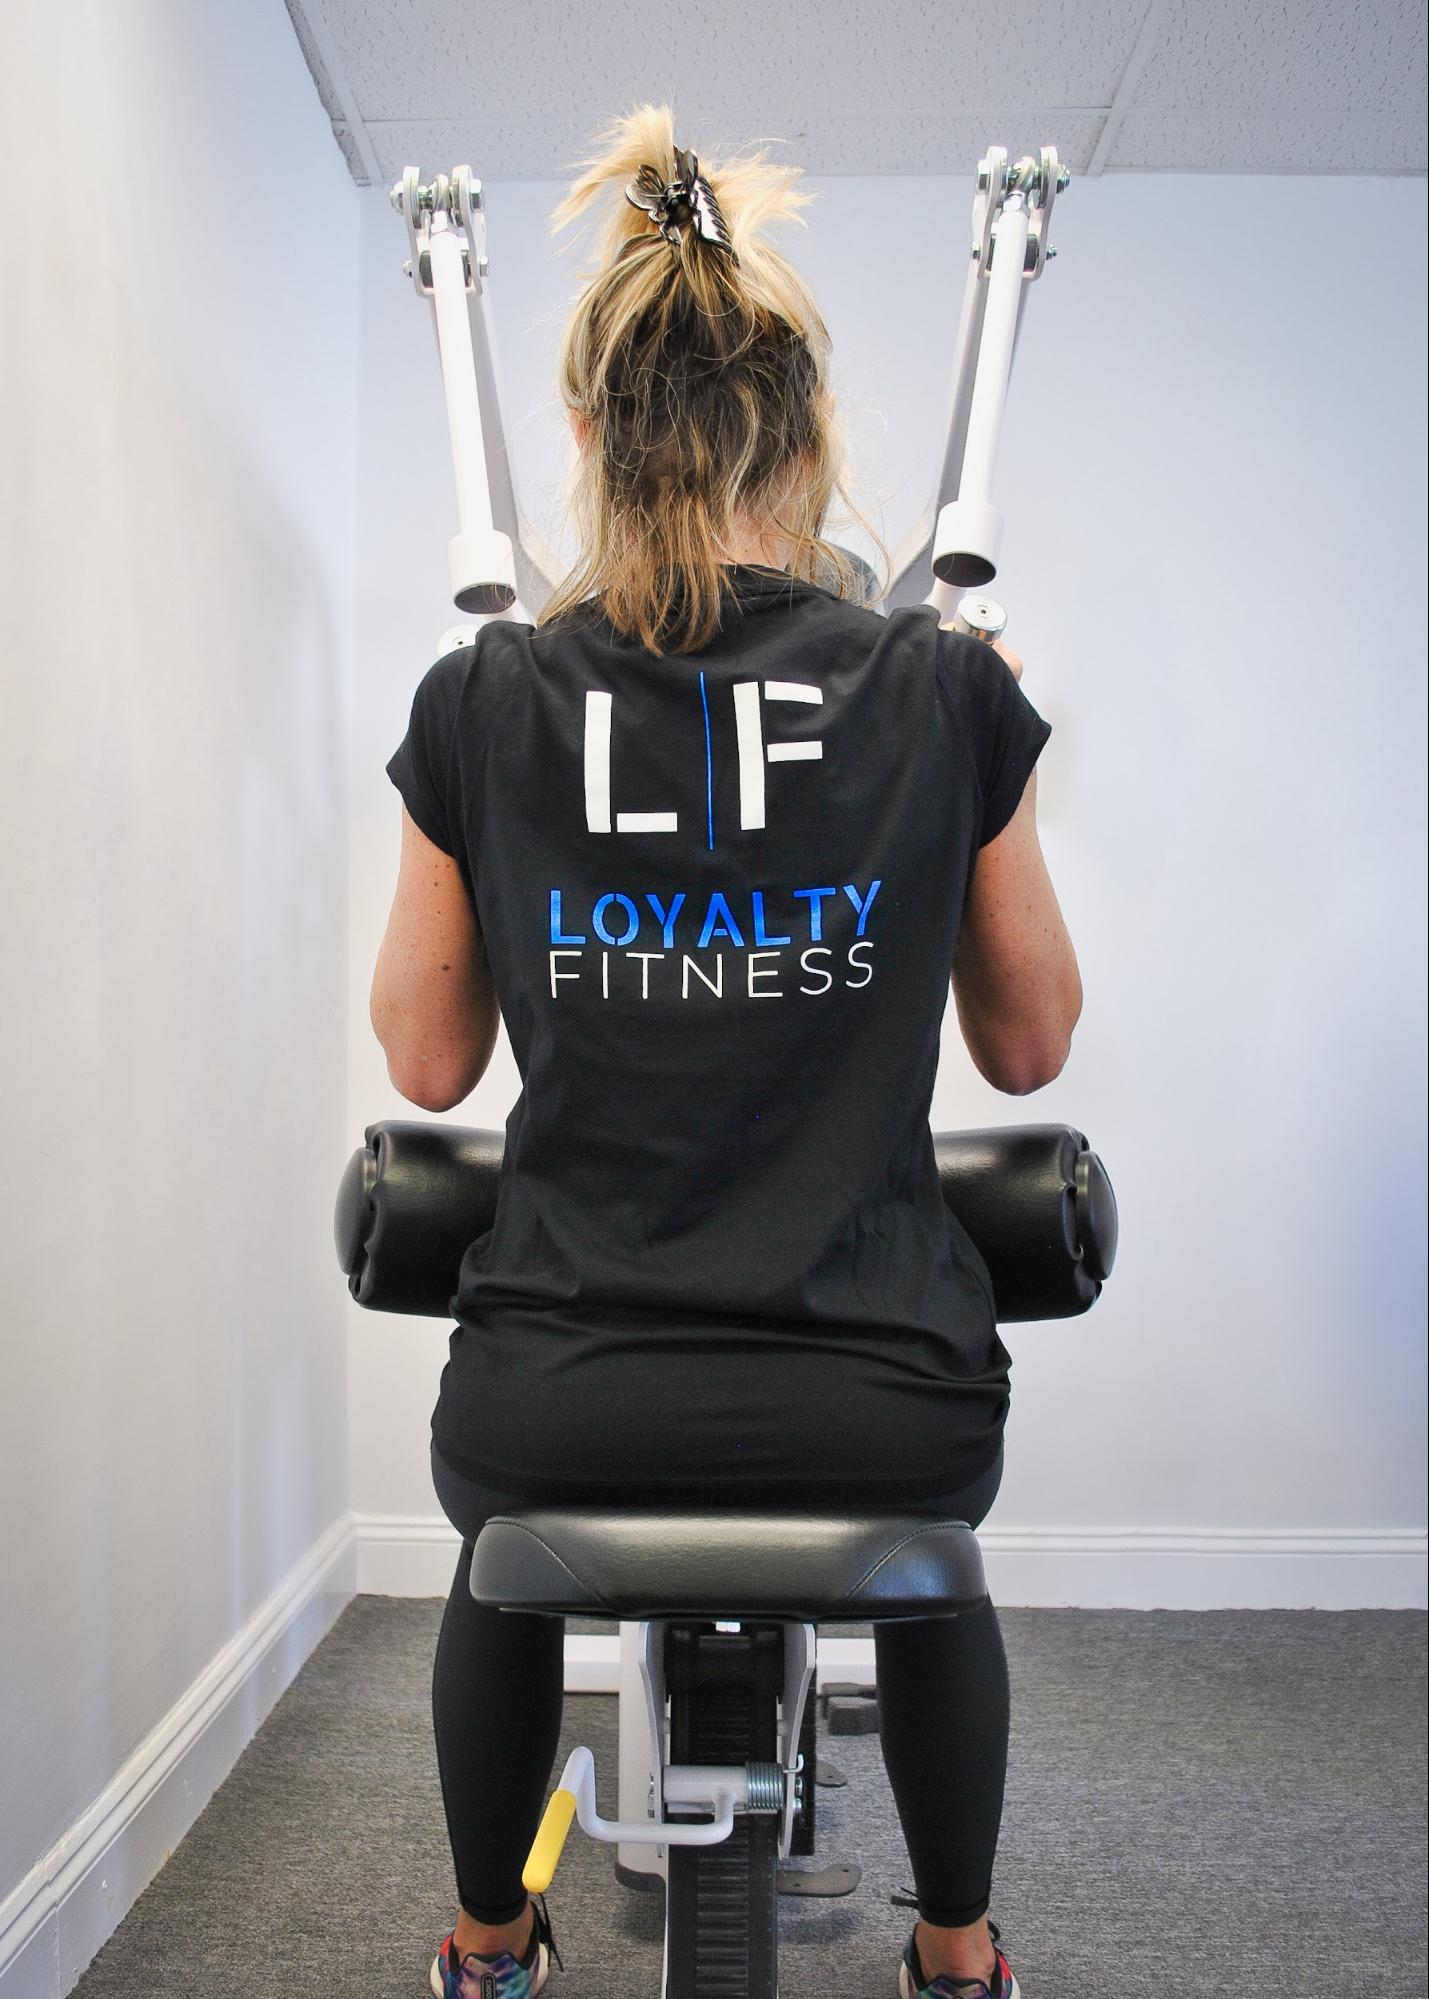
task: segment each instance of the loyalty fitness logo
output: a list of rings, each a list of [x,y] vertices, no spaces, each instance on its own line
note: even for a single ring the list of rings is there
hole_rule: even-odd
[[[622,990],[637,990],[640,999],[651,999],[652,967],[678,957],[678,965],[659,975],[662,993],[678,988],[680,997],[688,1000],[695,985],[717,998],[725,998],[725,949],[744,953],[744,972],[737,985],[752,999],[788,996],[784,978],[796,948],[798,970],[819,982],[792,988],[810,995],[827,992],[835,982],[835,946],[824,942],[825,902],[833,897],[841,928],[851,923],[854,940],[843,949],[844,968],[861,976],[842,978],[844,986],[864,986],[870,982],[872,940],[864,936],[869,914],[882,883],[876,877],[864,892],[854,883],[842,885],[852,913],[845,914],[836,886],[793,888],[781,913],[787,932],[770,934],[763,890],[748,891],[748,919],[742,923],[734,908],[742,896],[715,891],[687,911],[687,891],[679,891],[666,901],[650,890],[636,897],[617,891],[602,894],[591,904],[587,930],[568,930],[563,892],[550,891],[550,974],[552,998],[558,997],[563,983],[582,983],[597,975],[602,999],[611,997],[611,952],[622,958]],[[587,953],[592,935],[606,949]],[[598,954],[599,968],[586,963]]]
[[[565,986],[598,983],[601,998],[612,997],[612,953],[618,954],[616,977],[623,991],[649,1001],[654,983],[663,995],[727,997],[737,990],[755,999],[826,993],[839,977],[846,988],[867,985],[873,976],[865,925],[882,881],[875,877],[864,891],[857,885],[797,887],[782,892],[777,931],[771,934],[763,889],[749,890],[744,916],[745,891],[715,891],[690,909],[683,889],[666,899],[653,891],[603,893],[568,918],[562,889],[550,890],[550,990],[555,999]],[[593,690],[586,694],[584,768],[587,827],[592,833],[678,833],[679,812],[611,809],[612,694]],[[765,763],[822,759],[822,742],[811,738],[764,742],[758,680],[733,684],[741,831],[766,826]],[[762,684],[764,700],[822,704],[822,688],[810,683],[766,679]],[[700,692],[704,724],[707,844],[714,846],[712,762],[708,691],[701,671]],[[828,925],[840,943],[825,942],[826,904],[832,899]],[[736,952],[735,968],[726,987],[726,959]],[[795,971],[810,983],[788,984]]]

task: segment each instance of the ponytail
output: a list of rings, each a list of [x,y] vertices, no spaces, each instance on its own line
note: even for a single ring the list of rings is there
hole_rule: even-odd
[[[589,429],[571,478],[570,504],[580,535],[583,558],[542,609],[539,625],[573,614],[591,597],[618,632],[657,654],[699,651],[718,631],[728,563],[742,515],[785,545],[791,573],[864,602],[868,566],[821,536],[833,495],[867,528],[844,486],[842,439],[827,389],[830,338],[809,289],[788,261],[762,239],[770,222],[798,219],[815,196],[795,186],[801,170],[769,163],[762,152],[699,165],[718,206],[728,247],[687,225],[669,239],[624,194],[646,166],[667,183],[678,169],[671,107],[645,104],[603,128],[594,154],[551,216],[552,234],[561,231],[603,196],[615,193],[595,238],[596,260],[562,337],[557,374],[562,401]]]

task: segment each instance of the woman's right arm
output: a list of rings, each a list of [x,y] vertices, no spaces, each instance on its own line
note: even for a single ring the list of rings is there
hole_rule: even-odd
[[[977,855],[954,956],[951,982],[962,1032],[975,1066],[994,1088],[1011,1095],[1027,1095],[1051,1082],[1063,1069],[1084,998],[1077,961],[1043,857],[1036,825],[1036,770],[1032,771],[1013,819]],[[999,642],[995,647],[1020,680],[1022,662]]]

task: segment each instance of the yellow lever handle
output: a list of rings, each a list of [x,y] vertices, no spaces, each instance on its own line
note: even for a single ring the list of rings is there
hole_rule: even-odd
[[[530,1892],[545,1892],[551,1883],[576,1811],[577,1802],[574,1792],[559,1787],[553,1792],[528,1855],[522,1877],[524,1887]]]

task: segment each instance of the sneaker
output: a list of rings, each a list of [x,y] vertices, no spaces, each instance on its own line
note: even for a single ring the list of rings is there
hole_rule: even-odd
[[[943,1973],[929,1980],[926,1976],[916,1947],[916,1924],[902,1955],[899,1978],[899,1999],[1020,1999],[1019,1984],[1005,1956],[997,1947],[1001,1934],[997,1925],[989,1920],[989,1930],[995,1953],[995,1968],[990,1982],[977,1978],[962,1980]],[[916,1898],[896,1895],[890,1898],[895,1904],[916,1907]]]
[[[430,1983],[435,1999],[535,1999],[547,1983],[551,1960],[564,1970],[553,1936],[543,1895],[532,1897],[535,1914],[531,1938],[523,1957],[519,1960],[505,1950],[489,1957],[470,1952],[460,1961],[456,1955],[454,1930],[445,1938],[431,1968]]]

